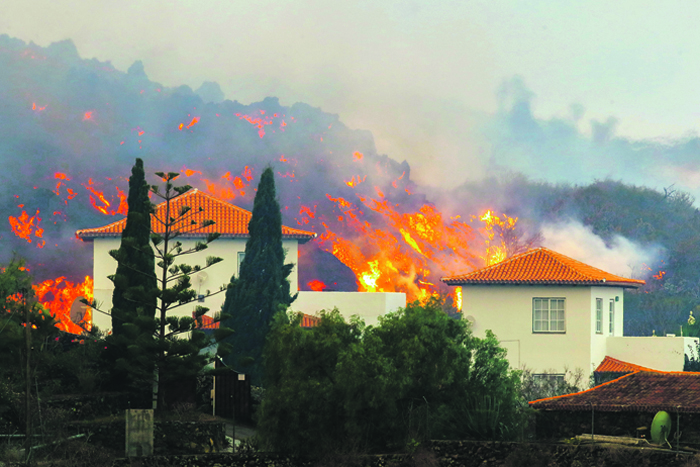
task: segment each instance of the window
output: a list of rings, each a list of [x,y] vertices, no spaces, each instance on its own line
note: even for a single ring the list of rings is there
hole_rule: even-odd
[[[538,333],[565,333],[565,298],[533,298],[533,332]]]
[[[603,325],[602,321],[603,321],[603,298],[596,298],[596,333],[599,334],[603,333],[602,329]]]
[[[237,255],[237,266],[238,276],[240,276],[241,265],[245,256],[245,252],[238,252]]]
[[[550,386],[559,386],[565,384],[565,374],[541,373],[543,374],[533,374],[533,382],[541,386],[546,384]]]
[[[609,304],[609,335],[614,335],[614,331],[615,311],[615,303],[614,299],[610,299]]]

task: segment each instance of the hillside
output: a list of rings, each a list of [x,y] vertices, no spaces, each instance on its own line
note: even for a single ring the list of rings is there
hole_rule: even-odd
[[[479,218],[488,208],[518,218],[517,239],[538,244],[542,227],[572,220],[586,226],[613,248],[619,237],[656,252],[653,264],[634,265],[634,276],[647,279],[648,285],[637,293],[629,293],[626,308],[626,334],[673,333],[700,299],[700,228],[692,197],[670,187],[662,191],[610,180],[575,186],[534,181],[517,174],[467,183],[453,190],[418,186],[411,178],[411,166],[386,155],[378,154],[370,131],[349,129],[339,117],[301,103],[283,105],[274,96],[250,105],[224,99],[217,83],[206,83],[196,91],[186,86],[168,88],[150,80],[141,62],[136,62],[124,73],[107,62],[82,59],[71,41],[63,41],[44,48],[2,35],[0,39],[0,151],[4,167],[0,174],[0,209],[8,220],[0,223],[1,261],[6,262],[13,253],[26,257],[37,282],[64,276],[77,283],[91,273],[92,249],[73,236],[76,229],[104,225],[125,214],[123,199],[129,170],[136,156],[144,159],[148,171],[180,171],[185,182],[245,208],[251,207],[256,182],[265,165],[275,168],[284,224],[318,232],[319,238],[303,247],[299,261],[301,288],[321,280],[327,290],[395,290],[408,292],[410,299],[448,290],[440,284],[439,277],[483,265],[485,231]]]

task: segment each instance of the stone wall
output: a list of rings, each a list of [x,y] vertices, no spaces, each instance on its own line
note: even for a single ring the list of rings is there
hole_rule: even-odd
[[[156,455],[163,454],[173,455],[182,454],[201,454],[222,451],[225,447],[225,422],[191,422],[157,421],[154,424],[154,451]],[[82,423],[73,425],[78,432],[90,433],[89,443],[123,451],[125,446],[125,420],[119,420],[106,423]]]
[[[693,454],[647,449],[638,449],[621,446],[599,445],[573,445],[529,443],[490,443],[463,441],[434,441],[412,455],[384,455],[343,457],[311,460],[266,454],[215,454],[191,456],[170,456],[116,460],[112,467],[140,466],[145,467],[186,466],[191,467],[219,467],[223,466],[242,467],[312,467],[330,465],[338,467],[432,467],[463,466],[467,467],[500,466],[510,467],[523,466],[533,467],[544,466],[576,466],[603,465],[607,467],[626,467],[630,465],[661,465],[671,467],[683,467],[700,461],[700,456],[695,458]]]

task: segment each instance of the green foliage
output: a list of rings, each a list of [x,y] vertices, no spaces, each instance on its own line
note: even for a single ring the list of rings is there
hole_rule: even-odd
[[[129,214],[120,249],[111,253],[118,263],[117,272],[111,278],[115,285],[112,314],[114,333],[109,339],[106,353],[109,373],[125,382],[136,395],[145,396],[153,392],[153,398],[159,409],[165,408],[167,389],[177,394],[179,386],[188,385],[195,386],[197,376],[216,354],[225,354],[228,347],[224,344],[214,347],[215,343],[229,335],[230,330],[222,326],[210,335],[199,329],[202,317],[209,309],[199,306],[194,307],[194,316],[175,316],[171,313],[180,306],[192,306],[198,295],[191,285],[190,275],[203,270],[221,261],[219,257],[207,257],[205,266],[192,266],[182,263],[180,257],[202,251],[220,235],[215,233],[206,235],[204,241],[196,241],[192,247],[185,247],[178,237],[197,236],[200,230],[214,223],[208,219],[198,225],[192,218],[194,212],[186,205],[176,212],[172,205],[175,200],[189,191],[191,186],[175,186],[173,182],[179,173],[156,173],[164,182],[164,187],[148,186],[145,180],[142,161],[138,158],[130,179]],[[166,215],[161,218],[154,214],[148,195],[149,190],[164,201]],[[158,234],[151,226],[151,214],[155,222],[159,223]],[[138,404],[150,406],[145,397],[140,397]],[[219,322],[223,316],[216,315],[213,322]],[[206,296],[217,294],[207,291]]]
[[[485,339],[474,339],[464,321],[452,319],[443,312],[439,300],[432,300],[425,305],[413,304],[381,318],[377,327],[366,327],[358,320],[344,321],[337,310],[321,313],[319,326],[308,329],[300,328],[300,316],[292,315],[289,323],[281,313],[276,316],[265,350],[267,385],[259,417],[258,433],[266,448],[289,453],[321,455],[342,450],[383,450],[409,447],[430,438],[466,437],[504,439],[512,436],[512,428],[517,422],[519,374],[508,369],[505,353],[491,334]],[[489,412],[490,429],[476,429],[461,420],[467,416],[478,417],[488,412],[488,406],[498,408]]]
[[[285,252],[282,246],[282,224],[280,208],[276,195],[273,171],[269,166],[263,173],[256,193],[252,215],[248,228],[250,236],[246,244],[245,256],[241,264],[239,277],[233,276],[227,290],[223,312],[231,317],[224,323],[236,333],[226,340],[232,347],[232,351],[225,360],[229,366],[240,372],[250,374],[253,384],[259,384],[262,378],[262,351],[272,318],[276,312],[286,310],[296,297],[291,295],[288,277],[292,272],[293,264],[284,264]]]
[[[50,314],[32,299],[31,277],[24,266],[24,261],[14,257],[6,267],[0,267],[0,292],[3,297],[0,304],[0,363],[0,419],[14,427],[24,427],[24,398],[26,377],[34,379],[39,368],[45,368],[46,352],[52,341],[58,334],[58,330],[55,326],[56,322]],[[26,343],[26,331],[28,325],[30,331],[31,347],[30,361],[32,362],[29,376],[27,375],[25,363],[27,358]]]
[[[579,392],[587,388],[590,378],[585,378],[583,370],[578,368],[574,371],[565,368],[563,377],[559,378],[560,374],[554,371],[536,374],[524,366],[521,372],[521,396],[524,402],[534,401],[540,399]]]
[[[152,336],[155,329],[155,321],[156,299],[158,291],[156,280],[154,254],[150,242],[152,205],[149,198],[149,186],[146,181],[142,159],[136,159],[129,182],[128,205],[128,213],[125,227],[122,233],[120,248],[109,253],[117,262],[116,273],[110,277],[114,285],[111,314],[112,332],[106,339],[106,348],[103,354],[105,367],[109,368],[110,384],[111,388],[132,390],[142,398],[147,398],[148,386],[154,370],[154,348]]]

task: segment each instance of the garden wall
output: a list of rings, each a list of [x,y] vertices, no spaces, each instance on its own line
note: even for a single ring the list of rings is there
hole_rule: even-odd
[[[221,451],[225,448],[225,422],[190,422],[168,421],[154,421],[154,451],[156,455],[199,454]],[[72,425],[78,432],[90,433],[89,442],[91,444],[124,451],[125,447],[125,420],[119,420],[103,423],[77,423]]]
[[[145,467],[186,466],[191,467],[220,467],[224,465],[235,467],[313,467],[325,465],[363,467],[411,467],[450,466],[481,467],[486,466],[529,467],[548,466],[597,465],[609,467],[626,467],[630,465],[662,465],[670,467],[685,467],[692,459],[694,455],[669,451],[630,448],[622,446],[542,444],[536,443],[491,443],[464,441],[434,441],[412,455],[384,455],[344,457],[310,460],[267,454],[215,454],[191,456],[156,456],[145,458],[116,460],[112,467],[140,466]]]

